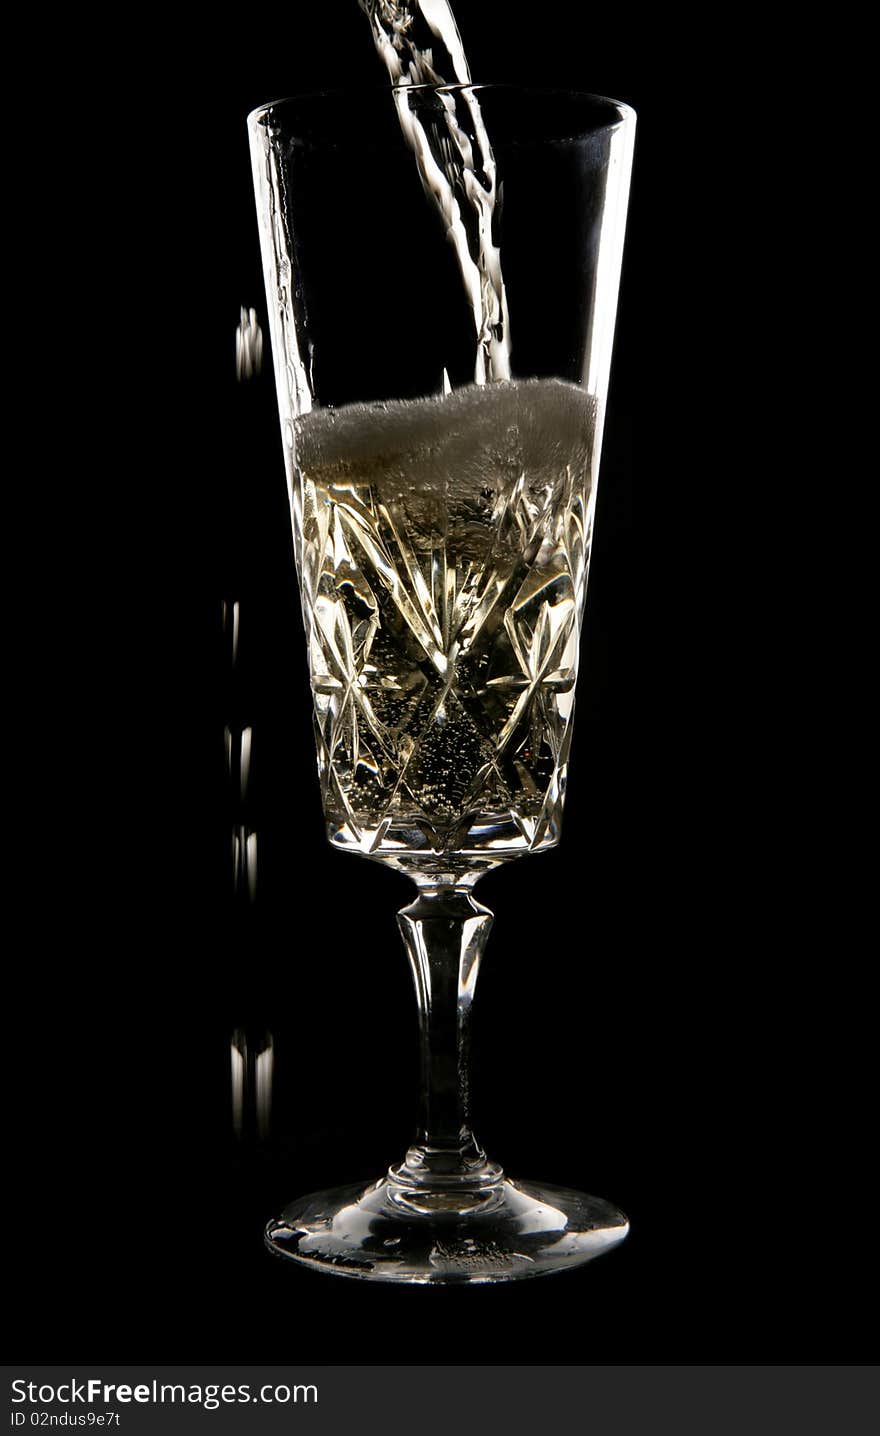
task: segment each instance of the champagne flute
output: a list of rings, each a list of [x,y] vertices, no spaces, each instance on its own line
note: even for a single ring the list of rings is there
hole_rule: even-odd
[[[276,1254],[333,1274],[403,1282],[489,1282],[533,1276],[583,1263],[624,1239],[627,1219],[604,1199],[509,1177],[484,1153],[472,1130],[468,1061],[470,1006],[493,915],[472,894],[482,873],[559,842],[636,117],[627,106],[591,95],[462,84],[295,98],[263,106],[248,119],[296,562],[307,638],[320,787],[330,843],[408,874],[418,895],[397,917],[420,1005],[421,1095],[417,1135],[403,1159],[371,1186],[354,1185],[297,1199],[267,1227],[266,1241]]]

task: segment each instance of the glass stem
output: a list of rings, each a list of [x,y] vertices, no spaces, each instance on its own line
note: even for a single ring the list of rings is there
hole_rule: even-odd
[[[469,1052],[470,1017],[479,964],[494,920],[491,911],[477,903],[466,889],[448,887],[421,890],[417,899],[398,914],[398,922],[413,974],[419,1011],[421,1059],[420,1115],[417,1136],[402,1165],[394,1170],[396,1179],[422,1185],[497,1180],[501,1170],[488,1163],[471,1130]]]

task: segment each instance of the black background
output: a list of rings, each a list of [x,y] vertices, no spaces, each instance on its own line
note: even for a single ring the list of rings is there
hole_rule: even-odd
[[[727,526],[739,492],[711,485],[715,461],[737,446],[736,411],[713,429],[706,412],[726,381],[733,301],[718,277],[739,263],[742,234],[702,198],[716,169],[712,122],[692,95],[727,104],[716,51],[690,61],[675,29],[649,33],[631,15],[598,21],[575,4],[545,7],[531,26],[500,1],[456,7],[475,77],[550,81],[624,99],[640,116],[564,841],[558,851],[488,876],[477,893],[497,914],[476,1008],[478,1135],[511,1173],[583,1187],[618,1202],[633,1221],[626,1246],[582,1272],[545,1282],[461,1291],[400,1290],[322,1279],[272,1261],[260,1245],[264,1220],[298,1192],[379,1174],[405,1147],[414,1117],[415,1010],[393,915],[410,897],[404,879],[324,846],[270,372],[246,394],[235,384],[232,341],[241,303],[265,312],[244,120],[251,107],[287,92],[382,80],[355,0],[332,0],[318,15],[156,16],[123,32],[76,30],[55,40],[47,84],[32,90],[15,126],[30,175],[20,280],[35,309],[39,400],[29,417],[21,572],[13,592],[12,643],[22,650],[9,768],[26,801],[12,837],[20,862],[10,896],[8,1254],[13,1296],[13,1360],[395,1362],[803,1362],[865,1359],[859,1244],[853,1239],[852,1166],[864,1139],[845,1099],[859,1087],[861,1052],[804,937],[811,899],[791,882],[796,854],[778,820],[786,735],[772,717],[756,652],[717,617],[704,576],[734,548]],[[260,898],[249,914],[232,902],[222,732],[233,701],[252,705],[259,800]],[[229,1115],[229,1034],[240,1026],[274,1032],[278,1071],[273,1139],[236,1143]],[[222,599],[240,599],[248,686],[231,695],[219,612]],[[757,754],[762,796],[750,802]]]

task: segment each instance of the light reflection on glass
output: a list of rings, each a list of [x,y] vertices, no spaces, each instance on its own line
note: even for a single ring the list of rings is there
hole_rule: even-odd
[[[231,845],[233,894],[251,904],[255,901],[257,888],[257,834],[253,825],[253,815],[249,811],[249,792],[253,747],[253,725],[230,716],[224,728],[223,736],[232,812]],[[227,712],[238,713],[243,705],[242,680],[239,671],[239,654],[241,619],[241,604],[239,600],[224,600],[222,604],[223,631],[231,638],[230,658],[232,685]]]
[[[243,802],[246,798],[250,769],[252,739],[252,727],[248,726],[242,729],[240,753],[240,793]]]
[[[243,1133],[243,1123],[245,1080],[245,1057],[244,1052],[237,1042],[238,1034],[233,1034],[230,1052],[231,1058],[231,1094],[233,1130],[239,1139]]]
[[[240,625],[240,601],[234,601],[222,600],[222,625],[224,633],[229,634],[231,639],[231,662],[233,669],[236,667],[238,658],[239,633]]]
[[[232,837],[233,890],[236,896],[246,897],[251,903],[255,901],[257,889],[257,832],[249,830],[244,824],[233,828]]]
[[[240,322],[236,330],[236,374],[239,381],[246,380],[256,376],[261,372],[263,351],[263,336],[254,308],[240,308]]]
[[[259,1141],[266,1141],[270,1134],[274,1076],[274,1040],[271,1033],[265,1030],[255,1031],[240,1027],[233,1032],[230,1045],[231,1109],[233,1131],[239,1140],[255,1135]]]
[[[255,1065],[255,1099],[258,1137],[263,1141],[268,1137],[271,1122],[272,1093],[274,1070],[274,1046],[270,1034],[268,1046],[257,1055]]]
[[[228,773],[233,785],[233,797],[236,803],[245,804],[247,797],[247,792],[250,774],[253,733],[252,726],[248,725],[236,733],[229,725],[224,729],[224,737]]]

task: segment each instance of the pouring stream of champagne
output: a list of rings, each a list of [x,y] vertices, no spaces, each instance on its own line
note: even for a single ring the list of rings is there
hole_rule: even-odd
[[[447,0],[357,0],[370,21],[375,45],[394,87],[394,99],[402,132],[415,157],[422,186],[441,216],[456,255],[474,322],[477,338],[475,381],[478,385],[511,379],[509,318],[499,250],[493,239],[493,223],[498,197],[496,164],[474,88],[437,93],[441,115],[426,128],[413,87],[473,84],[454,16]],[[454,80],[442,73],[433,40],[444,47]]]

